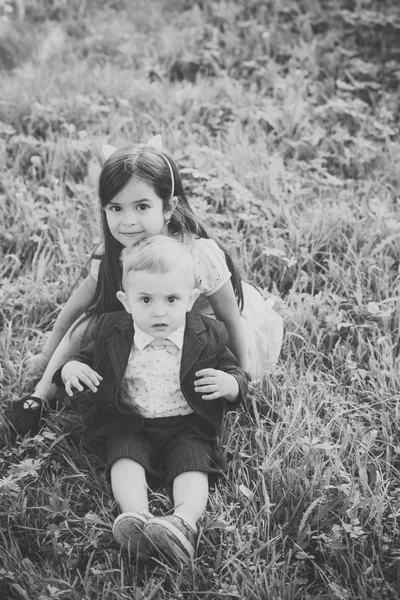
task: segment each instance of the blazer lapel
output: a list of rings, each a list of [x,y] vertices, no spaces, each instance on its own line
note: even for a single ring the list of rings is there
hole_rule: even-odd
[[[130,352],[132,348],[134,336],[134,329],[131,317],[129,316],[129,320],[119,326],[120,332],[108,338],[108,345],[110,360],[115,374],[118,381],[121,381],[124,375],[128,361]]]
[[[204,333],[205,331],[205,327],[200,317],[194,312],[187,313],[187,315],[184,339],[182,350],[181,368],[180,377],[182,382],[192,366],[197,360],[207,343],[207,337]]]

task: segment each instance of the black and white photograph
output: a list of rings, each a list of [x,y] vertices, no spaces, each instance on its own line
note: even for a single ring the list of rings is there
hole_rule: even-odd
[[[397,600],[400,595],[400,0],[0,0],[0,600]]]

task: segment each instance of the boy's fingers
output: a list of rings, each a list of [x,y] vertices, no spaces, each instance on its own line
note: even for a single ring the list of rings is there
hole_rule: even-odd
[[[97,387],[96,387],[98,384],[91,380],[86,374],[82,374],[80,378],[80,379],[91,391],[95,392],[97,391]]]
[[[102,380],[102,377],[95,371],[89,367],[88,366],[87,371],[83,370],[83,373],[87,376],[92,380]]]
[[[74,392],[72,388],[75,387],[78,391],[82,391],[84,389],[83,388],[80,384],[78,378],[74,377],[72,377],[66,382],[65,387],[66,391],[69,396],[72,396]],[[76,383],[71,380],[74,378],[77,380]]]
[[[221,397],[221,393],[219,392],[215,392],[210,394],[204,395],[202,395],[202,399],[207,400],[212,400],[217,399]]]
[[[195,380],[195,386],[203,386],[208,385],[215,384],[215,377],[207,377],[201,379]]]
[[[207,368],[196,372],[195,375],[198,377],[205,377],[215,375],[216,370],[212,368]]]
[[[205,393],[213,393],[217,391],[217,386],[215,385],[205,385],[207,386],[202,386],[199,390],[202,394]],[[195,392],[197,388],[195,386]]]
[[[89,370],[91,371],[87,373],[85,373],[85,375],[89,381],[90,381],[96,386],[98,386],[102,380],[103,378],[93,370]],[[92,390],[95,391],[97,390]]]
[[[83,389],[83,387],[81,383],[80,384],[80,380],[77,376],[73,376],[70,380],[71,386],[73,385],[78,391],[82,391]]]

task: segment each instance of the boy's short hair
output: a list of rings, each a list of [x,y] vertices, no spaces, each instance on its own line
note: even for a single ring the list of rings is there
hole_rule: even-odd
[[[128,274],[133,271],[147,271],[153,273],[166,273],[175,270],[187,270],[189,286],[193,289],[195,282],[192,257],[186,246],[177,240],[165,235],[153,235],[145,238],[135,245],[123,249],[120,257],[123,272],[122,277],[122,281],[124,289],[126,288],[126,279]]]

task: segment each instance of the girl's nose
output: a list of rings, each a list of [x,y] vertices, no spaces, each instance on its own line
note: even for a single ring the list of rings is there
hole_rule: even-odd
[[[130,225],[136,225],[138,221],[137,219],[137,215],[132,211],[127,211],[124,216],[124,220],[125,224]]]

